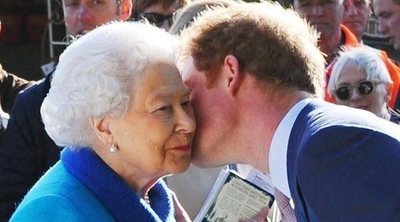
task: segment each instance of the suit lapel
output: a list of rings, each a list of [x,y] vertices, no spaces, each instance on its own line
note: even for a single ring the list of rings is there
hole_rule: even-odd
[[[305,141],[307,141],[308,135],[307,129],[309,129],[310,114],[316,107],[316,103],[314,99],[304,107],[297,117],[291,130],[289,139],[288,143],[287,162],[288,178],[289,186],[292,197],[295,204],[295,208],[296,218],[307,218],[306,212],[303,205],[303,199],[300,191],[297,186],[296,174],[297,170],[297,157],[302,148]]]

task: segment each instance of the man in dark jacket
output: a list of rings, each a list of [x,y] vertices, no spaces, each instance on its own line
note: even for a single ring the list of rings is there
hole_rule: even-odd
[[[26,90],[17,97],[13,111],[11,112],[8,127],[0,144],[0,221],[7,221],[24,195],[48,168],[52,166],[59,158],[59,154],[60,150],[47,134],[41,121],[40,110],[41,105],[50,88],[51,73],[46,78]],[[131,16],[132,0],[106,0],[94,5],[90,0],[63,0],[63,6],[65,23],[68,31],[72,36],[76,36],[85,34],[97,26],[113,20],[126,20]]]
[[[13,74],[8,73],[4,70],[0,63],[0,105],[1,103],[0,110],[0,116],[1,120],[0,125],[0,140],[6,128],[9,117],[8,113],[10,112],[14,104],[15,99],[18,93],[29,85],[31,82],[28,81]]]
[[[30,84],[30,82],[13,74],[8,73],[3,69],[0,63],[0,140],[7,126],[9,117],[8,113],[10,112],[14,104],[15,99],[18,93],[25,88]],[[1,20],[0,22],[0,33],[1,31]]]
[[[4,112],[8,113],[12,110],[14,103],[16,97],[19,92],[28,86],[31,82],[15,75],[10,73],[8,73],[3,69],[1,63],[0,65],[0,97],[1,107]]]

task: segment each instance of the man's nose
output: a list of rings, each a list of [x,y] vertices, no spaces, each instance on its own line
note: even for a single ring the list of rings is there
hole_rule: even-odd
[[[385,22],[381,19],[379,19],[378,22],[379,32],[385,35],[388,31],[388,28]]]
[[[346,12],[346,16],[349,17],[353,16],[358,14],[358,12],[354,4],[351,4]]]
[[[92,17],[90,10],[87,6],[82,5],[81,7],[80,5],[79,14],[79,20],[83,22],[91,21]]]

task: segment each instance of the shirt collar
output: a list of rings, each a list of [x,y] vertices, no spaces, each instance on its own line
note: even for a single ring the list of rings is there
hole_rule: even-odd
[[[273,185],[288,197],[291,198],[288,180],[287,167],[287,156],[289,136],[295,121],[301,110],[313,99],[307,98],[296,103],[283,118],[273,136],[269,153],[269,165],[270,173]]]

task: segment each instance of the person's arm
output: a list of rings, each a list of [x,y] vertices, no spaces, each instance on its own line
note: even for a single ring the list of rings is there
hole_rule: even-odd
[[[376,131],[344,126],[337,126],[321,130],[317,133],[304,145],[304,149],[299,153],[297,179],[297,189],[305,211],[308,219],[320,221],[399,221],[400,217],[399,209],[400,205],[400,192],[398,188],[400,167],[400,149],[398,141],[382,133]]]
[[[17,101],[6,130],[0,143],[0,215],[0,220],[7,220],[23,197],[39,177],[37,168],[38,164],[38,161],[34,152],[35,146],[32,139],[33,133],[30,129],[28,116],[24,107],[24,98],[20,97]]]
[[[13,74],[8,73],[4,70],[2,68],[0,64],[0,90],[1,102],[1,106],[4,112],[8,113],[12,110],[14,103],[17,94],[28,86],[33,83],[33,81],[29,81]]]

